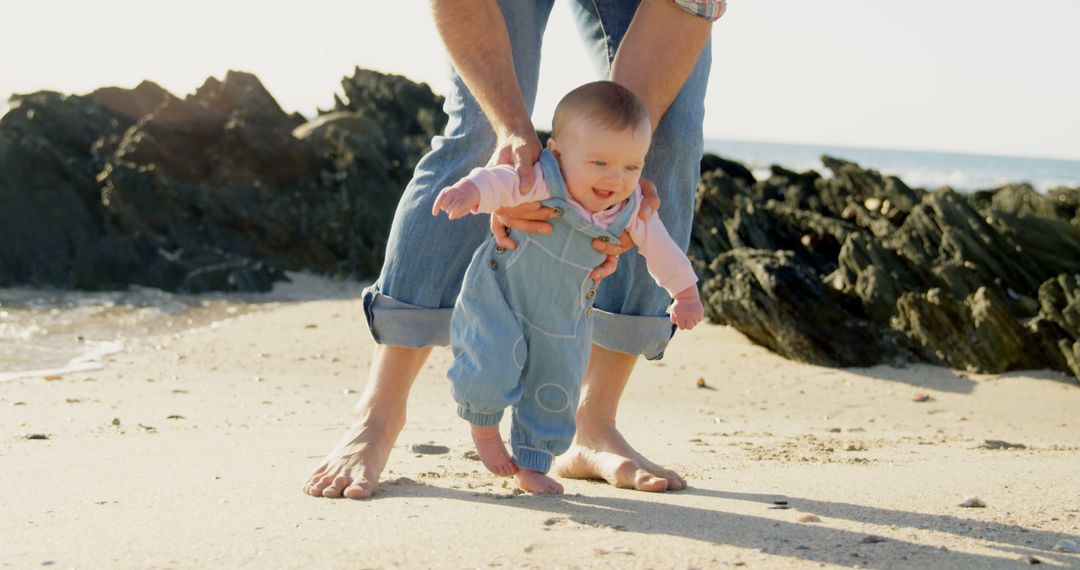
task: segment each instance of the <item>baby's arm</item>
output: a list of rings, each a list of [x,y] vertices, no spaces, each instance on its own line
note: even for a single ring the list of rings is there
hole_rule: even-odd
[[[474,169],[470,174],[453,185],[442,190],[433,205],[432,214],[437,216],[440,211],[447,211],[451,220],[460,218],[467,214],[481,212],[490,213],[500,208],[545,199],[550,196],[538,163],[534,168],[534,182],[532,188],[524,192],[519,191],[520,180],[514,168],[508,165]]]
[[[657,215],[647,220],[634,219],[630,225],[628,231],[638,248],[639,253],[645,257],[648,271],[655,281],[671,295],[675,301],[671,311],[671,321],[681,329],[691,329],[702,320],[704,312],[696,284],[698,279],[689,261],[685,254],[672,239]]]

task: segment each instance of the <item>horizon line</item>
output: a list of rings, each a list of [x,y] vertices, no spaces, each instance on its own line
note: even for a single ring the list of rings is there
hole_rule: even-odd
[[[1004,152],[997,152],[949,150],[937,148],[911,148],[865,145],[846,143],[791,141],[752,139],[748,138],[735,138],[707,135],[703,138],[706,142],[711,141],[758,144],[772,144],[807,147],[830,147],[843,150],[864,150],[936,154],[976,158],[983,158],[987,157],[1050,161],[1074,163],[1080,163],[1080,156],[1075,157],[1062,155],[1053,156],[1024,153],[1009,154]]]

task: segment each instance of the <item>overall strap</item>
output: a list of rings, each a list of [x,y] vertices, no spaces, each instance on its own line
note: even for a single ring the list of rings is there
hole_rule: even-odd
[[[550,149],[544,149],[541,153],[539,160],[545,181],[552,198],[568,200],[569,195],[557,159]]]
[[[619,236],[625,230],[632,220],[632,216],[637,215],[636,205],[640,191],[640,187],[629,196],[626,204],[623,207],[619,215],[608,227],[607,231],[615,236]]]

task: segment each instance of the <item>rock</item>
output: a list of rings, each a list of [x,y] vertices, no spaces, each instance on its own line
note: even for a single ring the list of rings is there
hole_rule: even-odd
[[[791,252],[772,252],[738,247],[717,257],[709,267],[708,276],[701,288],[706,304],[706,315],[712,322],[731,325],[755,342],[789,358],[810,363],[834,366],[863,366],[878,362],[885,357],[905,357],[903,343],[893,332],[852,315],[823,285],[817,276],[795,261]]]
[[[726,159],[710,153],[705,153],[702,158],[701,163],[700,170],[702,174],[708,173],[715,170],[720,170],[722,175],[739,180],[749,185],[753,185],[757,182],[751,171],[742,164],[738,162]]]
[[[898,314],[892,321],[892,327],[908,335],[910,339],[923,348],[930,357],[955,368],[993,373],[1016,369],[1038,367],[1038,361],[1032,356],[1037,352],[1032,338],[1020,324],[1004,307],[1004,301],[988,288],[980,287],[974,294],[961,301],[941,289],[934,288],[923,294],[905,293],[898,302]]]
[[[1068,539],[1063,539],[1054,544],[1053,550],[1056,551],[1070,553],[1076,553],[1080,552],[1080,548],[1075,540]]]
[[[107,87],[81,97],[45,92],[12,97],[12,110],[0,120],[0,224],[0,285],[46,285],[86,289],[119,288],[136,284],[177,291],[266,290],[289,269],[352,276],[371,276],[378,270],[396,201],[430,139],[446,124],[439,99],[425,86],[400,77],[359,70],[342,84],[348,102],[338,99],[339,109],[304,126],[304,117],[285,113],[254,75],[231,70],[222,81],[211,77],[193,94],[181,100],[148,81],[131,90]]]
[[[450,451],[448,447],[440,445],[426,444],[416,444],[411,446],[410,450],[414,453],[426,455],[440,455],[448,453]]]
[[[980,499],[976,497],[967,497],[957,506],[968,508],[984,508],[988,505]]]
[[[1045,367],[1076,373],[1080,352],[1078,338],[1053,310],[1043,310],[1042,297],[1061,310],[1073,300],[1048,284],[1040,297],[1041,284],[1064,275],[1080,275],[1080,227],[1071,224],[1080,203],[1080,190],[1060,189],[1051,199],[1031,194],[1028,187],[1012,186],[967,196],[945,189],[932,192],[908,188],[902,181],[836,158],[822,158],[834,176],[826,179],[813,172],[799,174],[774,165],[771,177],[760,182],[713,157],[702,164],[716,164],[701,176],[697,197],[697,216],[689,251],[698,273],[709,320],[735,327],[756,342],[790,358],[822,364],[846,366],[870,361],[900,365],[911,359],[986,372]]]
[[[1080,273],[1070,275],[1065,274],[1049,279],[1040,286],[1038,293],[1040,308],[1039,319],[1054,325],[1042,327],[1039,337],[1039,344],[1049,356],[1048,360],[1055,363],[1064,362],[1067,370],[1080,380]],[[1053,351],[1056,345],[1057,352]]]
[[[821,522],[821,519],[815,515],[809,514],[800,514],[796,519],[797,522],[806,523],[814,523]]]
[[[878,535],[870,534],[865,536],[860,539],[860,543],[864,543],[868,544],[884,542],[886,538]]]
[[[1019,449],[1017,450],[1027,449],[1027,446],[1023,444],[1012,443],[1001,440],[984,440],[984,443],[979,446],[980,448],[994,450],[1003,450]]]

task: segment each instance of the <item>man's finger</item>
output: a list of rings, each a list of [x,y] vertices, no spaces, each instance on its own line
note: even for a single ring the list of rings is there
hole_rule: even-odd
[[[647,220],[653,216],[660,206],[660,201],[656,187],[651,181],[641,178],[639,182],[642,190],[643,199],[641,207],[639,211],[639,218],[643,220]]]
[[[530,233],[541,234],[548,234],[552,232],[552,227],[550,223],[544,221],[540,221],[517,218],[507,218],[505,221],[505,226]]]
[[[556,217],[554,209],[546,207],[540,202],[535,201],[521,204],[511,207],[506,207],[496,210],[495,214],[499,216],[505,220],[509,219],[520,218],[531,220],[547,220]]]
[[[590,278],[595,281],[603,279],[613,274],[617,268],[617,256],[609,255],[602,264],[594,269],[590,275]]]
[[[618,245],[597,239],[594,239],[592,243],[594,249],[606,255],[613,256],[618,256],[625,252],[633,246],[631,245]]]
[[[524,194],[533,188],[533,170],[532,165],[527,163],[526,157],[524,155],[524,149],[518,149],[514,157],[515,166],[520,182],[519,191]]]
[[[497,246],[510,250],[516,249],[516,242],[508,236],[508,232],[506,228],[496,215],[490,215],[490,227],[492,234],[495,238]]]

